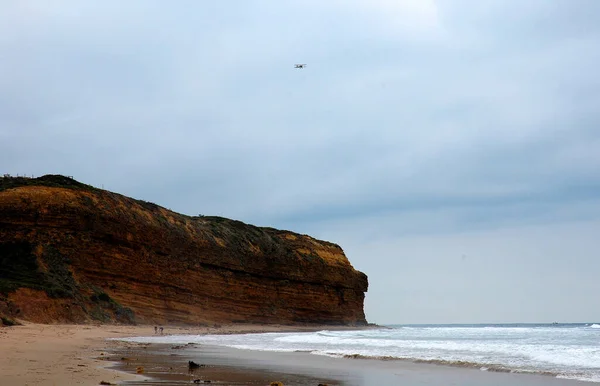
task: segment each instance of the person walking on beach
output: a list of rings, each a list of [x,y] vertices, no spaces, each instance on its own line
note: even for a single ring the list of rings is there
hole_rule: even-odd
[[[160,331],[161,336],[163,333],[163,327],[161,326],[159,329]]]
[[[156,335],[158,331],[156,330],[158,330],[157,326],[154,326],[154,330]]]

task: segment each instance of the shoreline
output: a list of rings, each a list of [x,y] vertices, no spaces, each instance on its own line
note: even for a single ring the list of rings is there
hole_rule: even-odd
[[[156,382],[151,384],[167,384],[178,385],[189,384],[196,380],[200,383],[207,381],[214,384],[241,385],[268,385],[272,382],[281,382],[285,385],[308,386],[322,384],[330,386],[361,386],[384,385],[395,386],[399,385],[410,386],[424,385],[431,386],[454,384],[464,386],[582,386],[595,384],[583,381],[556,378],[549,375],[483,371],[479,369],[466,367],[457,367],[408,361],[381,361],[369,359],[352,359],[315,355],[305,352],[274,352],[239,349],[210,345],[196,344],[178,345],[151,343],[145,348],[138,347],[123,351],[116,350],[113,355],[129,355],[128,361],[123,361],[117,365],[117,369],[132,373],[137,366],[142,366]],[[203,366],[190,375],[188,371],[188,359]],[[148,385],[147,381],[126,381],[124,385]]]
[[[554,377],[549,375],[486,371],[473,367],[453,366],[442,363],[419,363],[408,360],[383,360],[360,358],[346,358],[317,355],[306,352],[277,352],[245,350],[201,344],[138,343],[119,340],[119,338],[156,336],[152,325],[135,326],[117,325],[48,325],[25,323],[20,326],[0,328],[0,378],[3,386],[42,385],[98,385],[101,381],[122,385],[153,385],[155,380],[165,380],[172,384],[190,384],[194,379],[220,381],[233,385],[266,385],[278,380],[286,385],[316,385],[320,384],[352,386],[391,385],[419,385],[458,384],[466,386],[497,386],[509,384],[513,386],[584,386],[596,383]],[[238,324],[208,327],[189,327],[165,326],[165,335],[219,335],[276,332],[311,332],[323,330],[353,330],[386,327],[382,326],[308,326]],[[197,379],[187,372],[188,360],[208,365],[196,372]],[[139,366],[145,367],[141,375],[136,371]]]

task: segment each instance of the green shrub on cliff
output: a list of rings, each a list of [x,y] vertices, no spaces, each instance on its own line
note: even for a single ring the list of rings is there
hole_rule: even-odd
[[[11,318],[9,318],[4,316],[0,316],[0,325],[3,326],[12,326],[19,325],[21,324]]]
[[[121,305],[100,289],[95,287],[92,289],[93,293],[87,300],[82,294],[88,286],[82,285],[75,280],[69,268],[70,260],[52,246],[44,246],[40,261],[43,267],[38,264],[38,258],[34,253],[34,246],[25,242],[13,242],[0,244],[0,295],[6,295],[20,288],[27,288],[44,291],[51,298],[69,298],[86,310],[92,319],[105,322],[115,319],[123,323],[135,323],[135,316],[132,310]]]

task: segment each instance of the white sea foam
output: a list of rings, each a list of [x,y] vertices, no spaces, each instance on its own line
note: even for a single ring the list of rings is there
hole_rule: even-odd
[[[598,324],[587,325],[565,326],[540,325],[534,326],[438,326],[402,326],[397,328],[350,331],[321,331],[313,333],[277,333],[230,335],[203,335],[199,336],[173,335],[130,338],[125,340],[147,343],[185,344],[189,342],[219,345],[242,349],[285,352],[304,351],[315,355],[344,356],[356,355],[377,358],[383,357],[444,363],[469,363],[482,370],[499,369],[508,369],[518,372],[535,372],[555,374],[560,377],[600,383],[600,349],[597,332]]]

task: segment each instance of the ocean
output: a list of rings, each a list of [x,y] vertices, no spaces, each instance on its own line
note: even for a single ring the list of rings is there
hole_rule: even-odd
[[[130,338],[124,339],[132,342],[182,344],[190,342],[251,350],[289,352],[299,351],[328,356],[370,358],[377,360],[406,360],[436,364],[479,368],[483,371],[501,371],[517,373],[536,373],[561,378],[600,383],[600,323],[576,324],[488,324],[466,325],[392,325],[360,330],[277,333],[226,335],[170,335]]]

